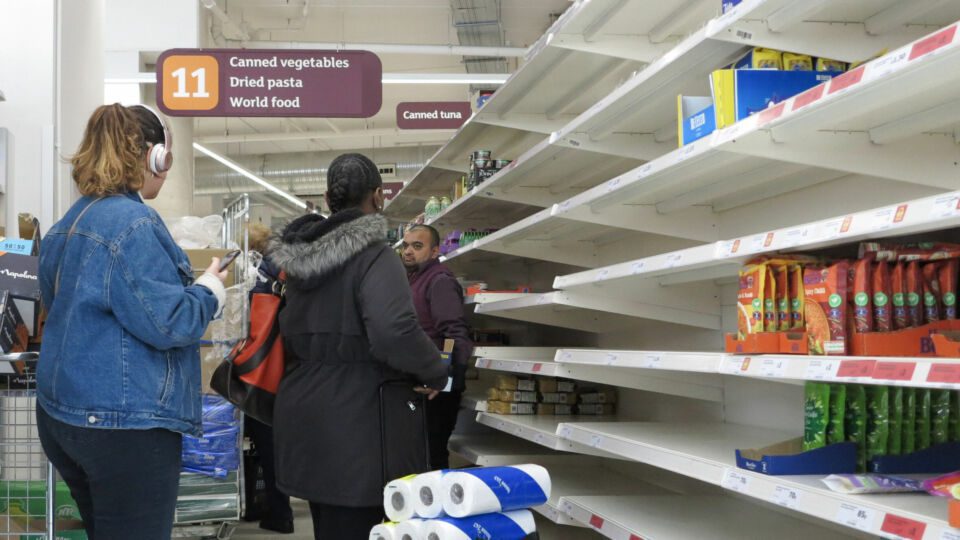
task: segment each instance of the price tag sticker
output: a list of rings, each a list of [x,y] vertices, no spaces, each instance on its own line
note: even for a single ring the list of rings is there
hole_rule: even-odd
[[[931,365],[930,370],[927,376],[926,382],[940,384],[960,384],[960,364],[948,363],[935,363]]]
[[[801,227],[788,230],[783,234],[781,236],[781,247],[786,248],[793,247],[802,244],[806,239],[810,230],[805,227]]]
[[[599,435],[592,435],[590,441],[589,445],[594,448],[598,448],[602,445],[603,441],[603,436]]]
[[[564,352],[562,355],[562,361],[569,361],[573,358],[573,353],[571,352]]]
[[[559,432],[559,436],[564,439],[570,439],[572,434],[572,428],[568,426],[565,426],[561,428]]]
[[[604,281],[609,277],[610,273],[609,269],[603,269],[598,272],[598,273],[595,279],[595,282],[600,282]]]
[[[937,197],[934,201],[933,206],[933,212],[936,217],[952,217],[956,215],[960,215],[960,195],[954,194]]]
[[[741,239],[735,239],[737,240],[727,241],[722,243],[719,249],[721,257],[727,258],[735,256],[738,254],[741,244]]]
[[[872,375],[872,379],[895,381],[909,381],[913,378],[916,367],[916,363],[912,362],[877,362],[874,368]]]
[[[545,440],[545,436],[541,433],[537,433],[534,437],[534,442],[538,444],[543,445]]]
[[[638,171],[637,178],[640,179],[644,178],[652,172],[653,166],[651,163],[649,163],[642,166]]]
[[[667,268],[673,268],[681,264],[684,257],[683,253],[673,253],[675,254],[668,255],[665,266]]]
[[[960,531],[945,530],[940,534],[939,540],[960,540]]]
[[[535,363],[532,367],[532,372],[534,373],[538,373],[541,371],[543,366],[542,363]]]
[[[618,358],[619,357],[615,354],[611,353],[607,353],[605,359],[605,365],[609,366],[613,365],[617,362]]]
[[[926,529],[926,524],[924,523],[891,514],[887,514],[884,519],[881,526],[881,531],[884,536],[895,539],[918,540],[922,539]]]
[[[749,252],[753,253],[762,251],[766,240],[767,236],[766,234],[759,234],[751,237],[749,241]]]
[[[721,486],[727,489],[741,493],[745,493],[749,490],[750,482],[750,477],[732,468],[726,468],[722,479]]]
[[[550,298],[546,295],[541,295],[537,297],[536,304],[541,305],[548,302]]]
[[[832,380],[836,378],[840,362],[835,360],[808,360],[805,372],[804,378],[808,380]]]
[[[602,517],[595,515],[590,516],[589,525],[597,530],[601,530],[604,524],[604,520]]]
[[[646,354],[642,363],[642,367],[652,369],[656,369],[661,368],[662,356],[658,354]]]
[[[489,360],[485,358],[478,358],[476,362],[476,367],[482,369],[486,369],[489,365]]]
[[[796,510],[800,504],[800,492],[795,489],[784,486],[776,486],[772,500],[775,504]]]
[[[680,163],[684,161],[690,157],[694,152],[696,148],[696,143],[692,143],[686,146],[685,146],[678,151],[678,154],[676,159],[676,163]]]
[[[639,274],[643,272],[646,264],[645,261],[642,260],[632,263],[631,268],[631,275],[635,275]]]
[[[606,189],[606,193],[610,193],[616,190],[620,186],[621,180],[619,176],[607,182]]]
[[[897,53],[885,56],[879,59],[870,66],[870,79],[880,78],[886,76],[895,71],[901,66],[907,62],[908,52],[904,50]]]
[[[841,524],[869,533],[874,530],[878,512],[875,510],[848,503],[841,503],[836,516],[836,521]]]
[[[720,372],[724,374],[737,375],[744,375],[749,367],[750,362],[749,358],[736,356],[729,356],[724,358],[720,365]]]
[[[500,430],[504,430],[505,424],[505,422],[503,421],[497,421],[497,429]]]
[[[877,231],[880,231],[888,229],[892,226],[895,214],[896,214],[896,207],[889,207],[877,211],[873,213],[871,218],[872,228]]]
[[[868,378],[871,378],[876,362],[875,360],[842,360],[837,372],[837,378],[847,378],[856,380]]]
[[[760,372],[761,376],[773,378],[781,378],[785,376],[787,367],[787,361],[782,358],[766,358],[761,361],[760,368]]]

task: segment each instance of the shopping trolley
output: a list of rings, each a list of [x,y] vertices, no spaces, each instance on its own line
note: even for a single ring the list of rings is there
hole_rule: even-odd
[[[0,539],[35,540],[54,540],[56,515],[61,509],[57,507],[58,503],[66,505],[63,510],[68,518],[79,519],[79,514],[65,487],[59,489],[54,468],[47,459],[40,444],[36,421],[36,389],[35,368],[39,354],[31,352],[0,355]]]

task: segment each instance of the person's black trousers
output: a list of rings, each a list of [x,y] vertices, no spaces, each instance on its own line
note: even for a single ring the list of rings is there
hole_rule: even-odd
[[[89,540],[170,540],[173,525],[181,466],[182,438],[180,434],[164,429],[135,430],[119,429],[115,430],[78,427],[54,420],[38,405],[36,411],[39,436],[44,451],[67,485],[79,508]]]
[[[273,434],[272,427],[256,420],[249,416],[245,416],[245,428],[253,443],[259,456],[264,476],[266,509],[267,513],[266,520],[273,523],[290,521],[294,520],[290,502],[290,497],[282,493],[276,486],[275,461]]]
[[[431,470],[449,469],[449,459],[448,442],[455,428],[460,408],[462,396],[461,392],[441,392],[432,400],[427,401],[426,411],[427,415],[428,436]]]
[[[370,530],[384,520],[384,511],[382,506],[368,507],[346,507],[309,502],[313,524],[315,540],[365,540],[369,538]]]

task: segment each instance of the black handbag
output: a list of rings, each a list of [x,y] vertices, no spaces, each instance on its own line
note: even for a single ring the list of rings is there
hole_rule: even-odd
[[[430,471],[430,465],[425,396],[414,391],[415,383],[409,380],[389,380],[382,383],[379,388],[380,422],[380,439],[383,458],[382,465],[383,485],[395,479],[409,475]]]

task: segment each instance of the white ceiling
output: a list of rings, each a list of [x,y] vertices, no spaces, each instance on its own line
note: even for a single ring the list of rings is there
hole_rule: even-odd
[[[228,15],[232,24],[225,25],[214,17],[208,17],[205,47],[242,46],[239,32],[244,31],[250,41],[376,43],[429,45],[460,45],[450,0],[217,0],[217,6]],[[195,120],[195,139],[217,150],[236,155],[401,147],[443,144],[453,132],[397,131],[395,119],[395,106],[402,101],[459,101],[472,99],[469,85],[410,85],[392,84],[383,86],[383,106],[378,114],[369,119],[329,119],[201,118]],[[570,4],[570,0],[500,0],[501,26],[507,47],[526,47],[531,45]],[[463,57],[419,54],[380,54],[385,73],[466,73]],[[458,5],[472,7],[497,2],[493,0],[457,0]],[[518,58],[507,61],[509,71],[517,68]]]

